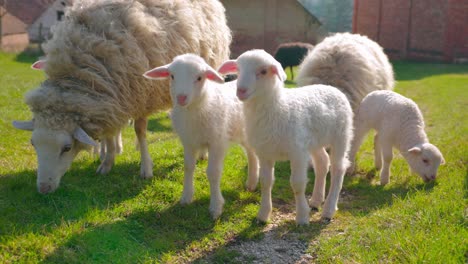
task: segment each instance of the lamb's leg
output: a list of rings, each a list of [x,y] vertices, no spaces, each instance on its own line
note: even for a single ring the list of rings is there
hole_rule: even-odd
[[[208,163],[207,171],[206,171],[210,185],[210,212],[213,219],[217,219],[221,215],[223,208],[224,203],[224,199],[222,195],[220,187],[221,181],[221,174],[222,174],[224,158],[225,154],[225,150],[224,146],[216,145],[214,144],[209,148]]]
[[[380,172],[380,179],[381,185],[385,185],[389,182],[390,172],[390,168],[391,162],[393,158],[392,147],[392,145],[387,143],[388,141],[387,142],[380,140],[379,144],[381,148],[383,157],[383,163],[382,168]]]
[[[314,188],[310,204],[312,206],[312,210],[317,211],[322,204],[325,198],[326,176],[328,172],[330,163],[328,154],[324,148],[319,148],[321,149],[315,151],[311,154],[315,175],[315,179]]]
[[[146,138],[147,122],[147,118],[141,118],[136,120],[135,119],[134,127],[137,137],[139,144],[140,151],[141,157],[141,162],[140,177],[145,178],[151,178],[153,175],[153,163],[149,153]]]
[[[248,160],[248,177],[246,183],[247,190],[251,191],[255,191],[256,187],[258,183],[258,177],[259,171],[258,160],[256,155],[252,148],[249,147],[244,145],[244,148],[246,152]]]
[[[194,184],[193,180],[194,172],[196,164],[196,157],[197,153],[191,149],[187,148],[184,148],[184,176],[183,193],[181,198],[180,201],[181,204],[188,204],[192,202],[193,201],[194,189]]]
[[[272,210],[272,205],[271,192],[274,181],[274,167],[275,161],[264,160],[260,159],[260,172],[261,194],[261,200],[260,209],[257,216],[257,219],[265,223],[269,218]]]
[[[331,149],[331,182],[328,195],[325,201],[322,214],[322,220],[330,221],[333,216],[338,208],[337,206],[340,192],[342,188],[343,180],[346,169],[348,162],[345,156],[345,149],[341,146],[339,146]]]
[[[369,129],[365,127],[358,119],[356,122],[355,120],[355,127],[354,136],[351,143],[351,147],[348,155],[350,164],[346,171],[349,175],[354,173],[356,165],[356,155],[363,141],[365,136],[369,130]]]
[[[379,140],[379,135],[377,132],[374,137],[374,161],[376,169],[380,170],[382,167],[382,151]]]
[[[111,169],[114,163],[115,157],[115,150],[114,137],[108,137],[100,144],[105,145],[105,156],[97,170],[97,173],[101,174],[105,174],[109,172]]]
[[[290,183],[294,193],[296,205],[296,223],[301,225],[309,223],[310,210],[305,194],[305,192],[308,180],[307,176],[308,160],[308,155],[303,155],[300,157],[296,157],[291,160],[291,172]]]
[[[122,136],[121,132],[122,133],[120,129],[119,131],[115,137],[116,153],[118,154],[122,154],[123,150]]]

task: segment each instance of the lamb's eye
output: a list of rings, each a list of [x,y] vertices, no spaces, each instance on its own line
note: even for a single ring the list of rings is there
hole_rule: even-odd
[[[171,79],[174,80],[174,77],[171,73]]]
[[[266,69],[262,69],[260,73],[263,75],[264,75],[268,72],[267,71]]]
[[[71,150],[72,146],[68,144],[66,145],[62,148],[62,153],[69,152]]]
[[[197,79],[197,81],[201,81],[202,79],[202,77],[200,75]]]
[[[427,159],[423,159],[422,161],[424,162],[422,163],[429,164],[429,160]]]

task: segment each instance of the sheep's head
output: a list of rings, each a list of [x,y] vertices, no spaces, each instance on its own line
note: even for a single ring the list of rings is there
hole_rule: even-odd
[[[158,67],[144,73],[144,77],[151,79],[163,79],[170,78],[171,82],[171,96],[174,106],[178,105],[183,107],[187,107],[202,96],[204,92],[204,84],[207,79],[220,83],[224,83],[224,79],[199,56],[192,54],[186,54],[175,57],[174,60],[169,64]]]
[[[423,144],[417,145],[409,149],[407,157],[408,162],[412,171],[416,172],[425,182],[435,180],[437,172],[439,166],[445,164],[443,156],[437,147],[429,143],[425,143]]]
[[[237,60],[230,60],[225,62],[218,70],[221,74],[238,74],[237,87],[237,95],[240,100],[245,101],[265,93],[267,93],[276,86],[276,82],[280,81],[282,83],[287,77],[280,63],[277,61],[269,54],[263,50],[250,50],[240,55]]]
[[[97,145],[86,133],[82,128],[78,126],[71,132],[65,130],[59,130],[51,129],[41,125],[35,124],[37,122],[29,121],[23,122],[15,121],[12,123],[16,128],[24,130],[32,131],[31,143],[36,151],[38,161],[37,178],[37,187],[39,192],[44,194],[52,192],[56,190],[64,173],[68,170],[71,164],[78,152],[86,148],[87,145]]]

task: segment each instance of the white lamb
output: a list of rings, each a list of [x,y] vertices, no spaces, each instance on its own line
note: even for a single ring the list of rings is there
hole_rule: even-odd
[[[220,188],[220,184],[223,162],[230,140],[242,145],[247,152],[249,167],[249,173],[246,185],[249,190],[254,190],[258,181],[258,162],[256,156],[251,147],[246,144],[245,123],[242,111],[242,103],[237,99],[235,81],[224,84],[224,79],[199,56],[192,54],[184,54],[176,57],[171,63],[146,72],[144,76],[150,79],[162,79],[171,78],[171,96],[173,103],[173,109],[171,115],[172,124],[175,131],[179,136],[184,147],[184,157],[185,169],[183,194],[180,203],[187,204],[192,202],[194,192],[193,177],[197,156],[208,148],[208,167],[206,172],[210,183],[210,212],[215,219],[221,215],[224,202]]]
[[[331,159],[331,181],[330,190],[323,207],[322,220],[329,221],[335,213],[345,171],[348,165],[346,154],[349,148],[352,135],[352,112],[350,104],[345,95],[337,89],[327,85],[316,85],[293,89],[285,89],[282,82],[287,78],[280,63],[263,50],[252,50],[244,53],[237,59],[225,62],[218,71],[223,74],[238,73],[237,90],[237,96],[243,101],[248,141],[255,151],[260,162],[261,192],[262,196],[260,209],[257,218],[261,221],[268,221],[272,209],[271,192],[274,179],[274,165],[276,160],[291,160],[291,175],[290,182],[296,199],[296,223],[301,224],[308,224],[310,209],[305,196],[309,156],[312,156],[316,177],[311,204],[316,209],[324,202],[326,177]],[[331,152],[330,159],[325,149],[330,146]]]
[[[424,130],[424,122],[423,117],[416,103],[410,99],[391,91],[375,91],[368,94],[362,101],[356,113],[355,120],[355,135],[349,157],[351,162],[354,162],[356,154],[365,136],[369,130],[375,129],[377,133],[374,138],[375,167],[380,170],[380,180],[382,185],[389,183],[390,169],[390,165],[393,157],[392,146],[396,147],[407,161],[412,171],[416,172],[425,182],[430,181],[435,179],[439,165],[444,164],[445,160],[437,147],[429,143],[427,136]],[[351,165],[348,169],[348,173],[353,173],[355,165]]]

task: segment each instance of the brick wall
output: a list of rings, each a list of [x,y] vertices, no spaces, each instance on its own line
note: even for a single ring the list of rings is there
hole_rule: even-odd
[[[394,0],[390,1],[380,0],[355,0],[353,27],[353,32],[366,35],[378,42],[392,59],[403,59],[452,61],[457,58],[468,58],[468,0]]]

